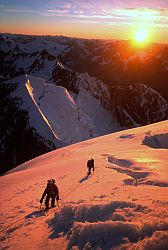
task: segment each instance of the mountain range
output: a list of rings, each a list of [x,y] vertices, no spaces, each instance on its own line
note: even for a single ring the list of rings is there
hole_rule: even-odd
[[[48,151],[81,141],[125,129],[144,125],[164,120],[168,117],[167,75],[168,71],[168,45],[152,44],[144,48],[138,48],[129,41],[93,40],[81,39],[58,36],[34,36],[22,35],[0,34],[0,81],[0,93],[1,97],[0,114],[1,127],[0,132],[0,144],[1,174],[25,161]]]

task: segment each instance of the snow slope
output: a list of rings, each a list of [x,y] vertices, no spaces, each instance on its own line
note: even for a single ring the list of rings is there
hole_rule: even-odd
[[[166,249],[168,242],[168,215],[167,211],[168,199],[168,171],[167,167],[168,157],[167,153],[168,143],[168,121],[164,121],[159,123],[115,133],[72,145],[46,154],[23,164],[12,170],[7,175],[0,177],[1,207],[1,244],[3,249],[92,249]],[[39,210],[39,200],[49,178],[55,178],[60,191],[60,209],[55,208],[47,212]],[[86,163],[89,157],[95,158],[95,173],[88,178],[86,174]]]

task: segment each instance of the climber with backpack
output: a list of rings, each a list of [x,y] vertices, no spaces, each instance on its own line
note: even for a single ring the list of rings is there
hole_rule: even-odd
[[[87,164],[88,172],[87,174],[90,175],[91,173],[91,169],[93,169],[93,174],[94,172],[94,159],[90,158],[92,159],[88,160]]]
[[[59,196],[59,192],[58,188],[55,183],[55,180],[54,179],[50,179],[49,181],[48,179],[47,186],[44,191],[40,200],[40,204],[44,203],[43,202],[44,197],[46,196],[45,203],[46,209],[49,209],[49,201],[51,197],[51,207],[55,207],[55,200],[57,200],[57,204],[58,204]]]

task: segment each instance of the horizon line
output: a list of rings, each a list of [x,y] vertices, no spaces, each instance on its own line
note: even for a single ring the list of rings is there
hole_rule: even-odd
[[[79,37],[72,36],[62,35],[58,35],[54,34],[56,35],[44,34],[34,34],[18,33],[2,32],[0,32],[0,35],[17,35],[30,36],[34,36],[39,37],[37,36],[46,37],[63,37],[76,39],[89,40],[95,40],[112,41],[134,41],[134,39],[126,39],[110,38],[99,38]],[[146,44],[159,44],[168,45],[168,43],[164,42],[159,42],[151,41]]]

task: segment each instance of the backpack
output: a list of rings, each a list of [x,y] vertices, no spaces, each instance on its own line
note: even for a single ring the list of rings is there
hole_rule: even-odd
[[[47,184],[47,193],[51,195],[52,195],[54,191],[53,188],[53,184],[51,180],[49,180]]]

